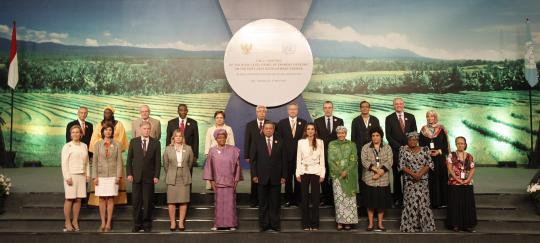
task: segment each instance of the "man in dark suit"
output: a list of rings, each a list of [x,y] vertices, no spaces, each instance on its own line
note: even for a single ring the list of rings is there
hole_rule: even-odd
[[[324,116],[317,118],[314,122],[316,127],[317,133],[324,143],[325,163],[326,175],[329,175],[328,156],[328,146],[329,142],[337,139],[337,135],[335,129],[339,126],[343,126],[343,119],[333,116],[333,103],[330,101],[324,101],[323,108]],[[330,176],[325,176],[324,180],[321,186],[322,190],[322,200],[323,204],[328,205],[333,205],[333,193],[332,186],[330,180]]]
[[[196,120],[187,117],[188,113],[188,108],[186,104],[179,104],[178,109],[178,113],[179,117],[172,119],[168,121],[167,129],[166,142],[165,140],[166,145],[171,144],[171,138],[174,131],[175,130],[179,129],[184,133],[185,143],[191,147],[194,155],[195,156],[194,161],[195,161],[193,166],[196,167],[197,165],[197,160],[199,153],[199,138],[198,125]]]
[[[251,168],[252,181],[258,185],[259,209],[259,221],[261,231],[280,231],[280,198],[281,184],[285,184],[287,173],[287,165],[285,161],[283,150],[284,144],[281,139],[274,135],[275,129],[275,123],[269,122],[265,122],[263,129],[264,137],[260,138],[258,142],[253,146],[250,157],[252,161]]]
[[[386,138],[392,149],[393,155],[393,173],[394,201],[395,205],[399,207],[402,206],[403,200],[403,196],[401,178],[401,174],[398,170],[399,158],[399,150],[401,146],[407,145],[407,139],[406,134],[410,132],[417,131],[416,121],[414,115],[404,112],[404,102],[402,98],[394,98],[393,103],[395,112],[387,116],[385,122],[385,130]]]
[[[129,147],[126,165],[126,172],[128,181],[132,184],[132,198],[134,226],[131,232],[138,232],[142,229],[146,232],[151,232],[152,224],[152,217],[154,186],[158,183],[161,169],[160,142],[150,136],[151,126],[149,122],[143,121],[140,126],[141,136],[131,139]]]
[[[295,178],[297,152],[298,142],[303,136],[304,129],[307,123],[305,120],[298,117],[298,105],[295,103],[290,103],[287,107],[288,117],[279,121],[277,128],[277,133],[279,137],[281,137],[284,144],[284,154],[286,161],[288,174],[286,178],[285,191],[285,206],[292,206],[290,205],[298,206],[300,199],[300,191],[301,185]]]
[[[256,106],[256,119],[247,123],[245,129],[244,152],[244,157],[247,162],[252,166],[250,155],[252,149],[259,140],[264,137],[263,133],[263,129],[264,123],[268,121],[266,118],[267,108],[264,106]],[[258,198],[257,191],[258,185],[251,181],[250,206],[255,208],[258,204]]]
[[[82,142],[89,146],[89,145],[93,131],[93,124],[87,121],[86,120],[88,113],[88,108],[83,106],[81,106],[78,110],[77,114],[78,118],[77,120],[72,121],[67,124],[66,131],[66,143],[71,141],[70,128],[75,125],[77,125],[81,126],[83,135],[81,139]],[[89,152],[89,156],[91,157],[93,153]]]
[[[370,129],[374,127],[380,127],[380,124],[378,118],[369,114],[370,110],[370,103],[366,101],[362,101],[360,104],[360,108],[361,114],[353,119],[351,126],[351,140],[356,143],[358,160],[359,164],[358,169],[359,191],[357,201],[360,202],[361,194],[364,187],[364,183],[362,179],[363,166],[361,166],[361,152],[363,146],[371,141]]]

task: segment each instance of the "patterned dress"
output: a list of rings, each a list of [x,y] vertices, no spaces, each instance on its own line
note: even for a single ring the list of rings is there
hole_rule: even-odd
[[[430,208],[430,201],[428,179],[428,173],[424,174],[419,182],[415,182],[413,177],[407,173],[403,173],[404,177],[404,208],[402,212],[400,230],[403,232],[428,232],[436,230],[435,223],[432,211]],[[434,165],[429,152],[429,148],[422,146],[420,151],[416,153],[409,149],[407,145],[400,148],[399,159],[399,170],[403,171],[406,167],[415,172],[420,171],[424,166],[428,166],[433,171]]]
[[[347,140],[343,141],[335,140],[329,143],[328,152],[328,162],[330,169],[330,176],[332,179],[332,184],[334,196],[336,215],[336,222],[340,224],[354,224],[358,223],[358,217],[356,201],[358,171],[358,167],[356,145],[351,141]],[[348,175],[346,178],[340,178],[341,171],[347,171]]]

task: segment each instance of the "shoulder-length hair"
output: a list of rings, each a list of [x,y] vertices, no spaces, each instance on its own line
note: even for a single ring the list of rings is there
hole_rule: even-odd
[[[315,131],[313,140],[308,142],[311,142],[311,146],[313,147],[313,150],[316,150],[317,146],[317,141],[318,135],[315,124],[311,122],[309,124],[308,122],[304,129],[303,134],[303,138],[307,139],[307,129],[309,126],[313,126],[314,130]]]

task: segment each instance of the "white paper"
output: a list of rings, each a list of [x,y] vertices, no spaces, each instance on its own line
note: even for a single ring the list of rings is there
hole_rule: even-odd
[[[118,194],[118,187],[119,185],[115,183],[116,177],[99,177],[98,180],[98,184],[95,188],[95,195],[98,196],[117,196]]]

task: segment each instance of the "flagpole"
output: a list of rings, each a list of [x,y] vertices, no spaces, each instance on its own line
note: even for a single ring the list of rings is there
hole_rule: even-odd
[[[11,116],[10,132],[10,152],[12,152],[13,134],[13,125],[14,107],[14,89],[11,89],[11,111],[10,118]]]
[[[532,88],[529,84],[529,104],[530,126],[530,138],[531,152],[531,156],[532,156],[534,152],[534,148],[533,143],[534,145],[533,138],[533,124],[532,107]]]

